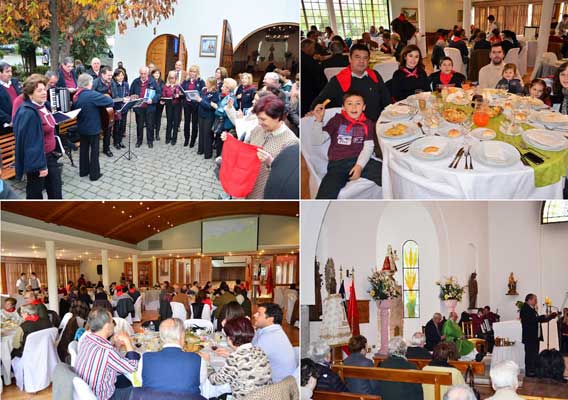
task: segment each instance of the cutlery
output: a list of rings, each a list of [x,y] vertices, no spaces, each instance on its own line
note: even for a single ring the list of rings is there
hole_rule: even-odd
[[[521,157],[521,162],[526,166],[530,166],[529,162],[525,159],[525,155],[515,146],[513,146],[519,153]]]
[[[462,156],[463,156],[465,151],[463,147],[462,146],[461,153],[458,157],[458,158],[453,167],[455,170],[459,164],[459,163],[461,160]]]
[[[378,124],[387,124],[393,122],[388,120],[383,120],[378,122],[380,123]]]
[[[453,166],[455,162],[457,166],[457,164],[456,162],[461,155],[464,151],[464,147],[461,147],[457,152],[454,158],[448,167],[451,168],[456,168]]]
[[[546,125],[543,123],[542,125],[547,129],[552,131],[567,132],[568,132],[568,130],[567,128],[563,128],[556,126],[557,127],[553,127]]]
[[[465,151],[465,156],[464,154],[465,160],[465,168],[466,170],[471,169],[473,169],[472,161],[470,151],[471,146],[468,146],[466,150]],[[468,158],[469,160],[469,165],[468,162]]]
[[[423,135],[426,135],[424,129],[423,131],[423,126],[421,122],[420,121],[416,123],[417,125],[420,129]]]
[[[520,142],[520,147],[524,150],[525,150],[529,153],[533,153],[533,155],[537,155],[541,157],[537,157],[539,158],[543,157],[546,159],[547,159],[551,158],[539,152],[538,151],[528,147],[528,145],[523,141]]]
[[[413,142],[419,139],[420,138],[415,138],[411,140],[394,146],[392,147],[398,150],[409,145]]]

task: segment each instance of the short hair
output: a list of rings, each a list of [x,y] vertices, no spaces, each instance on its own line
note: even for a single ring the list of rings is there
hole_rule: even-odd
[[[504,71],[510,69],[512,69],[516,75],[517,72],[517,68],[515,64],[513,63],[508,63],[504,65],[503,70]]]
[[[4,302],[7,303],[12,303],[14,305],[18,304],[17,303],[17,299],[16,299],[12,297],[7,297],[9,298],[6,298]]]
[[[544,379],[550,379],[561,382],[565,382],[563,377],[565,369],[565,363],[563,355],[559,351],[555,349],[551,349],[549,350],[544,350],[539,354],[537,372],[538,377]]]
[[[352,45],[349,52],[350,56],[351,57],[354,51],[363,51],[367,52],[368,55],[370,55],[370,51],[368,47],[366,45],[362,44],[357,44],[357,43],[353,45]]]
[[[232,78],[226,78],[224,79],[223,80],[223,84],[224,84],[228,87],[230,91],[234,91],[237,87],[238,85],[236,81]]]
[[[194,70],[199,78],[200,74],[200,69],[199,65],[194,64],[189,67],[188,71],[190,71]]]
[[[275,95],[267,95],[259,98],[255,105],[253,109],[253,113],[257,115],[261,112],[265,112],[270,118],[274,119],[283,120],[285,116],[285,104],[280,98]]]
[[[502,43],[500,42],[495,42],[497,43],[493,43],[491,46],[491,51],[494,48],[498,47],[502,48],[500,49],[503,50]]]
[[[108,71],[112,71],[112,68],[109,66],[105,65],[101,67],[100,71],[100,75],[107,73]]]
[[[443,400],[477,400],[475,394],[471,388],[464,384],[462,385],[454,385],[450,387],[444,395]]]
[[[554,95],[558,94],[562,94],[562,90],[563,88],[561,83],[560,82],[560,74],[564,72],[568,67],[568,62],[564,62],[566,63],[561,64],[554,76],[553,84],[552,87]]]
[[[348,98],[357,96],[362,98],[364,103],[365,103],[365,99],[363,95],[359,92],[355,90],[348,90],[343,96],[343,102],[341,103],[345,103],[345,102]]]
[[[90,75],[86,73],[80,74],[77,80],[77,86],[80,88],[85,88],[89,86],[93,81],[93,77]]]
[[[303,50],[308,47],[313,45],[316,43],[311,39],[308,38],[301,41],[301,49]]]
[[[43,75],[39,74],[31,74],[25,81],[23,85],[23,94],[25,99],[29,99],[40,84],[47,86],[47,82],[48,82],[47,78]],[[32,271],[32,275],[36,275],[33,273]]]
[[[101,63],[101,61],[98,57],[94,57],[93,59],[92,57],[91,64],[91,65],[96,61],[100,63]]]
[[[568,18],[568,14],[563,14],[562,16],[563,20],[564,18]]]
[[[385,40],[390,40],[391,36],[390,32],[386,32],[386,31],[382,33],[382,38]]]
[[[249,83],[249,85],[254,83],[254,79],[252,75],[252,74],[244,72],[246,73],[240,73],[240,78],[241,80],[245,78],[248,79]]]
[[[435,314],[434,312],[432,319],[436,318],[436,317],[441,319],[442,318],[442,314],[437,312]]]
[[[324,342],[320,340],[321,341],[311,342],[307,353],[308,357],[317,363],[324,362],[330,353],[330,349],[329,345]]]
[[[36,305],[32,304],[24,304],[26,305],[22,305],[20,309],[21,313],[25,313],[29,315],[37,315],[38,313],[38,309]]]
[[[390,356],[395,355],[393,356],[405,357],[406,355],[407,345],[404,339],[400,336],[396,336],[392,338],[391,338],[388,343],[388,355]]]
[[[446,56],[444,57],[440,60],[440,65],[445,61],[450,61],[452,64],[453,67],[453,60],[449,57]]]
[[[244,317],[239,317],[227,321],[223,329],[227,337],[230,338],[234,346],[238,346],[249,343],[251,342],[255,334],[255,332],[251,322],[248,318]]]
[[[269,79],[270,80],[275,81],[279,83],[280,79],[279,74],[275,72],[268,72],[264,75],[264,79],[263,80]]]
[[[221,78],[224,79],[228,77],[228,72],[226,68],[224,67],[218,67],[215,71],[219,70],[221,75]]]
[[[519,366],[515,362],[510,360],[506,360],[498,363],[490,369],[490,374],[492,386],[494,390],[497,390],[505,388],[510,388],[514,390],[518,389],[518,382]]]
[[[87,322],[92,332],[97,332],[103,329],[105,325],[114,320],[111,314],[106,308],[100,307],[94,307],[90,312],[88,316]]]
[[[74,60],[73,57],[68,56],[63,59],[62,65],[70,64],[74,64]]]
[[[57,76],[56,72],[49,70],[47,72],[46,70],[45,76],[48,80],[55,76]]]
[[[8,63],[4,61],[0,61],[0,72],[3,73],[4,73],[7,68],[11,68],[11,65]]]
[[[319,377],[318,368],[314,361],[309,358],[302,358],[301,361],[301,376],[300,380],[301,386],[306,386],[310,378],[312,377],[316,379]]]
[[[367,339],[364,336],[360,335],[355,335],[357,336],[352,336],[349,340],[348,344],[348,348],[350,353],[357,353],[366,348],[367,343]]]
[[[485,40],[486,38],[486,33],[484,32],[479,32],[477,36],[480,40]]]
[[[410,344],[414,346],[423,346],[425,343],[425,335],[421,332],[415,332],[412,337],[410,341]]]
[[[281,308],[278,304],[272,303],[262,303],[257,307],[261,307],[265,308],[265,312],[266,318],[268,318],[272,317],[273,319],[273,323],[276,324],[280,325],[282,323],[283,317],[283,313]]]
[[[447,344],[449,343],[441,342],[435,346],[433,350],[432,359],[441,362],[447,362],[449,358],[450,360],[452,357],[453,349]]]
[[[492,21],[496,20],[495,19],[494,15],[490,14],[487,18],[488,20]]]
[[[182,320],[177,318],[169,318],[161,322],[159,329],[159,335],[163,343],[178,343],[180,338],[184,336],[185,332],[184,328],[184,324]]]
[[[215,92],[219,91],[218,90],[216,77],[207,77],[209,78],[205,79],[206,85],[210,86],[213,90],[211,91]]]
[[[223,280],[220,284],[219,289],[223,290],[227,292],[229,291],[229,287],[227,283],[224,281]]]
[[[343,47],[342,43],[336,41],[331,43],[330,49],[333,54],[342,54],[343,52]]]
[[[525,298],[525,302],[527,302],[533,298],[534,296],[535,298],[535,294],[531,293],[527,294]]]

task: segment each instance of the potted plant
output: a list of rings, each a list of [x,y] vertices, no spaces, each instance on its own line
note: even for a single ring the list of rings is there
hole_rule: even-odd
[[[446,278],[442,281],[437,281],[436,283],[440,288],[439,298],[443,301],[447,308],[452,312],[454,312],[458,302],[461,300],[465,291],[465,287],[459,285],[456,277],[450,276],[452,277]]]

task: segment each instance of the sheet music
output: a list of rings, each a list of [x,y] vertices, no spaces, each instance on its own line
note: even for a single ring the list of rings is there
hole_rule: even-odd
[[[66,121],[70,119],[73,119],[77,117],[81,110],[81,108],[67,112],[67,113],[60,112],[58,111],[52,114],[56,124],[59,124]]]
[[[117,110],[117,112],[123,113],[127,112],[130,108],[137,106],[142,103],[145,99],[146,98],[139,98],[135,99],[132,99],[126,103],[125,103],[121,109]]]

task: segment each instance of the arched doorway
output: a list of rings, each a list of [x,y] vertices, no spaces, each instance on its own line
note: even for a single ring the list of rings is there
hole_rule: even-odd
[[[187,50],[184,38],[181,34],[178,36],[170,34],[165,34],[155,37],[147,48],[146,57],[146,64],[153,63],[161,71],[163,80],[168,71],[174,70],[175,62],[181,59],[183,69],[187,69]]]
[[[299,59],[299,24],[291,22],[280,22],[261,27],[248,34],[235,46],[233,62],[233,75],[240,72],[264,73],[268,64],[273,63],[278,68],[291,70]]]

